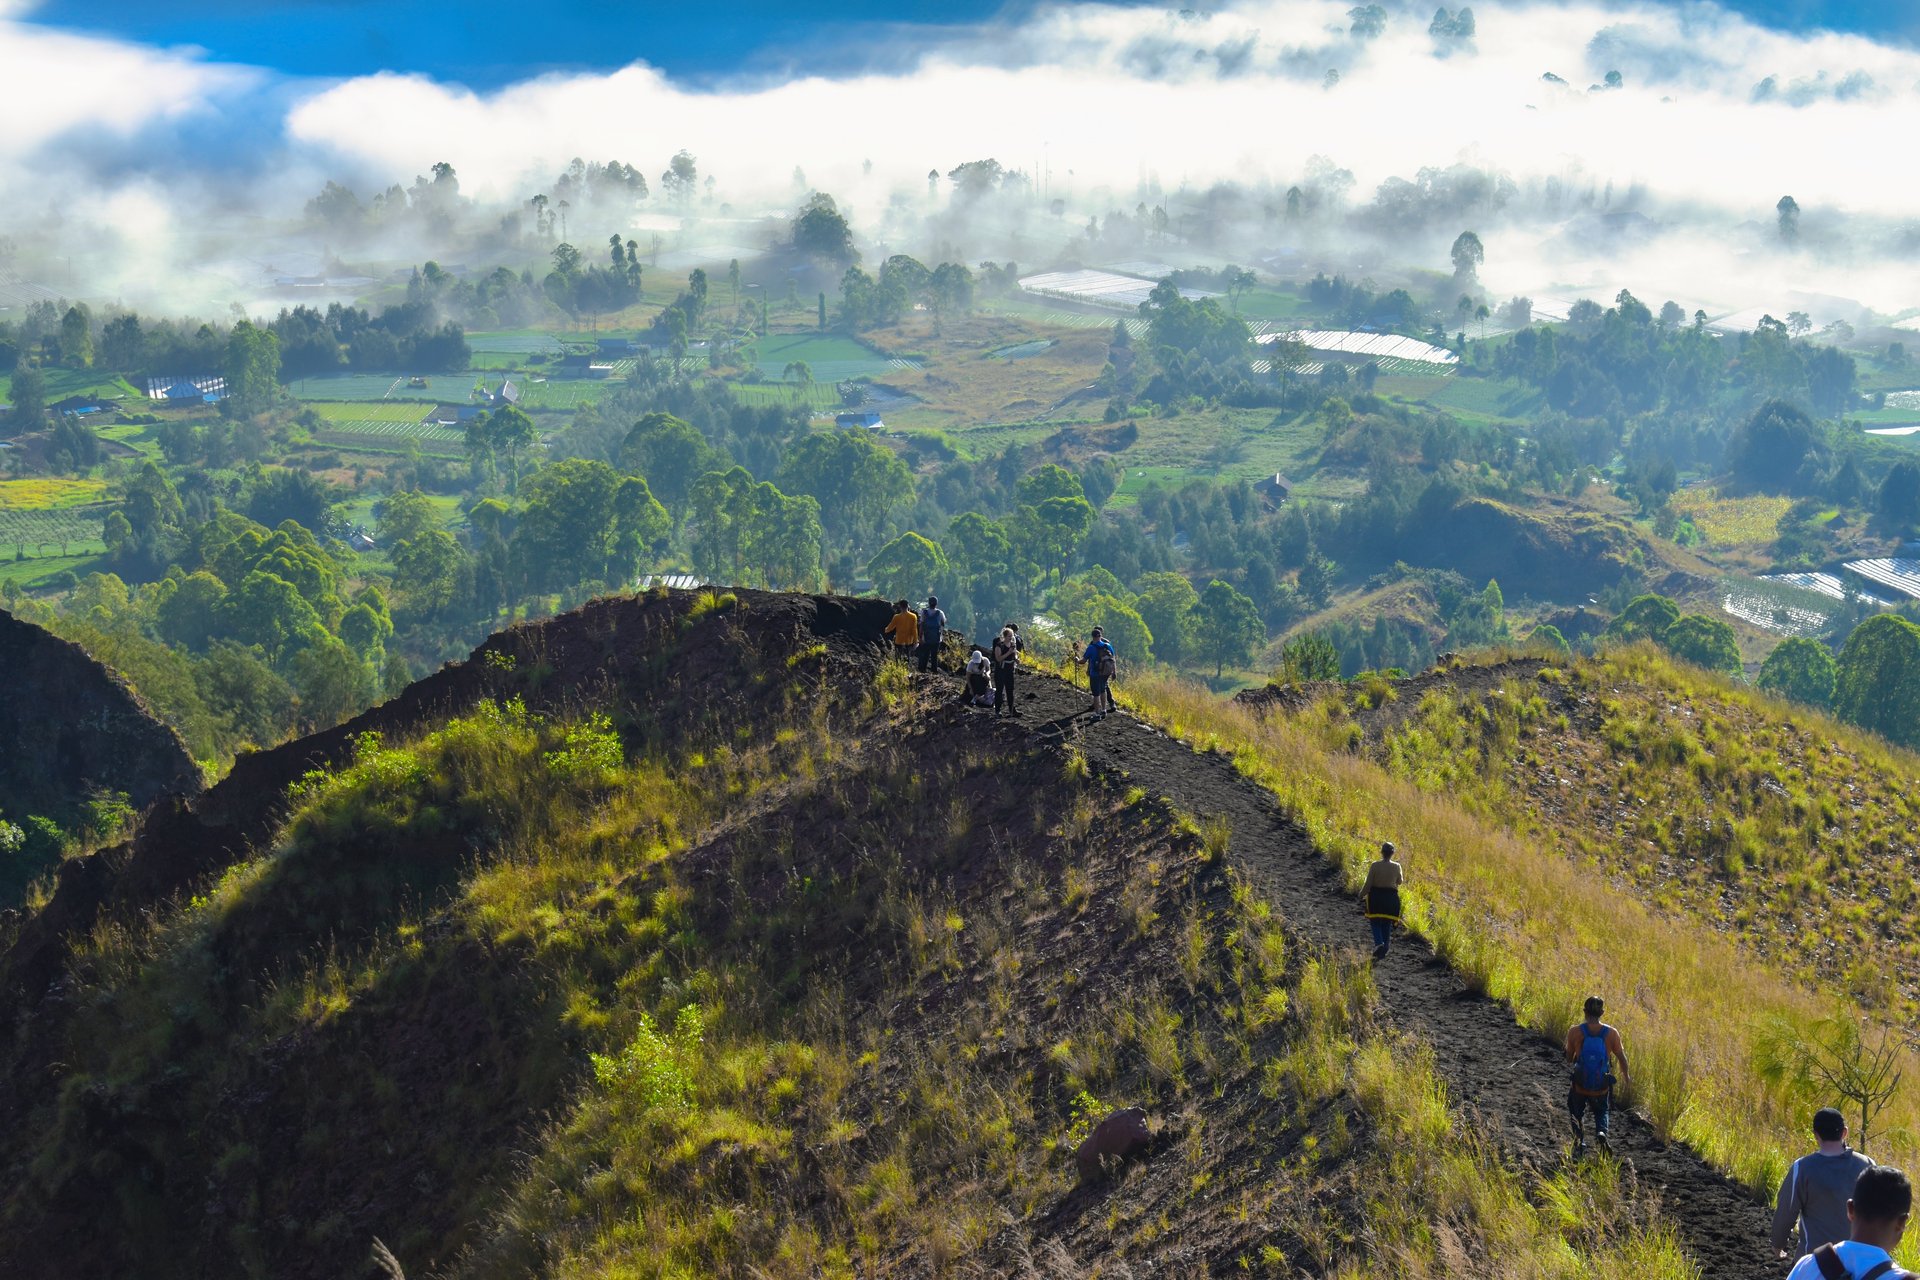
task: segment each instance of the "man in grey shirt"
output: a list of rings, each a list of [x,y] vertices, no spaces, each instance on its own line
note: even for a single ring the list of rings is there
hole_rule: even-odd
[[[1847,1127],[1843,1114],[1835,1108],[1822,1108],[1814,1115],[1813,1126],[1819,1150],[1793,1162],[1783,1180],[1771,1231],[1772,1245],[1786,1258],[1796,1220],[1800,1228],[1800,1242],[1794,1256],[1809,1255],[1822,1245],[1846,1240],[1849,1236],[1848,1203],[1860,1174],[1874,1165],[1870,1159],[1846,1145]]]

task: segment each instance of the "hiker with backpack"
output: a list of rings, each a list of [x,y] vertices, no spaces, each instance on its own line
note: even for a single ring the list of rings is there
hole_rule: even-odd
[[[1377,961],[1384,958],[1388,951],[1392,928],[1401,918],[1400,886],[1404,883],[1404,868],[1396,859],[1394,843],[1382,842],[1379,857],[1368,868],[1363,892],[1362,909],[1368,920],[1374,944],[1373,959]]]
[[[883,635],[891,637],[895,655],[904,661],[914,656],[919,644],[919,617],[905,599],[894,602],[895,614],[883,630]]]
[[[1628,1063],[1618,1031],[1602,1021],[1604,1002],[1598,995],[1588,997],[1583,1004],[1584,1021],[1570,1026],[1565,1039],[1566,1059],[1573,1067],[1568,1103],[1574,1135],[1574,1155],[1580,1155],[1586,1150],[1583,1115],[1590,1108],[1594,1114],[1596,1139],[1602,1151],[1609,1151],[1609,1125],[1612,1090],[1616,1079],[1610,1067],[1610,1059],[1617,1059],[1621,1079],[1629,1077]]]
[[[1824,1245],[1798,1260],[1787,1280],[1913,1280],[1913,1274],[1897,1268],[1891,1255],[1903,1236],[1912,1205],[1912,1189],[1906,1174],[1890,1166],[1870,1166],[1859,1175],[1846,1206],[1850,1229],[1846,1241]]]
[[[1111,643],[1104,639],[1102,627],[1094,626],[1091,632],[1089,642],[1082,654],[1074,659],[1076,665],[1084,664],[1088,667],[1090,688],[1095,718],[1103,718],[1114,709],[1110,686],[1117,670],[1117,655]]]
[[[1010,716],[1018,717],[1019,713],[1015,699],[1015,673],[1019,658],[1019,644],[1012,624],[1007,624],[993,643],[990,656],[995,697],[993,711],[997,717],[1004,703]]]
[[[939,647],[947,622],[947,616],[940,608],[936,597],[929,595],[925,608],[918,612],[919,642],[917,670],[924,673],[936,670]]]
[[[1847,1205],[1860,1174],[1873,1166],[1872,1160],[1847,1145],[1848,1128],[1842,1111],[1828,1106],[1814,1113],[1813,1128],[1818,1150],[1793,1162],[1782,1182],[1771,1230],[1771,1242],[1782,1258],[1787,1256],[1796,1221],[1799,1228],[1799,1246],[1792,1256],[1802,1257],[1848,1237]]]

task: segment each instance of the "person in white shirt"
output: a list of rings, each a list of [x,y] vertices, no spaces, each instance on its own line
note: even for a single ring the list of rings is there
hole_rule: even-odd
[[[1861,1173],[1847,1206],[1851,1238],[1836,1245],[1825,1246],[1799,1259],[1787,1280],[1911,1280],[1910,1274],[1896,1268],[1891,1255],[1903,1236],[1912,1204],[1912,1188],[1904,1172],[1889,1166],[1874,1166]]]

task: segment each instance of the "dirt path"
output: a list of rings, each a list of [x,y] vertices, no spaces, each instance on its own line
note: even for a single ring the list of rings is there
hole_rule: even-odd
[[[983,710],[974,721],[982,732],[1030,734],[1073,742],[1097,768],[1118,770],[1199,817],[1225,816],[1233,826],[1229,857],[1260,889],[1297,935],[1317,945],[1347,948],[1369,945],[1364,923],[1337,873],[1269,794],[1241,775],[1224,755],[1198,753],[1124,713],[1093,720],[1086,691],[1027,672],[1021,698],[1022,722],[995,721]],[[1418,938],[1402,934],[1377,970],[1384,1008],[1395,1025],[1431,1045],[1456,1106],[1485,1125],[1509,1159],[1541,1171],[1567,1159],[1566,1067],[1557,1048],[1515,1022],[1507,1006],[1469,991],[1456,974]],[[1613,1150],[1659,1198],[1691,1255],[1717,1280],[1759,1280],[1784,1276],[1788,1265],[1775,1260],[1767,1241],[1769,1212],[1756,1198],[1681,1146],[1662,1143],[1642,1118],[1617,1110],[1612,1127]],[[1623,1029],[1631,1054],[1631,1025]]]

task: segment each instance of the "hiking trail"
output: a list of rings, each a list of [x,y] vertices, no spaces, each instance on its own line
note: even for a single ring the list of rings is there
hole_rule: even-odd
[[[1281,809],[1275,797],[1241,774],[1224,753],[1200,753],[1124,711],[1095,720],[1087,691],[1031,668],[1021,671],[1019,720],[995,719],[986,710],[952,708],[974,721],[974,732],[1031,736],[1077,747],[1095,769],[1119,773],[1195,815],[1223,818],[1232,825],[1228,859],[1271,904],[1291,934],[1314,946],[1349,951],[1371,947],[1364,921],[1338,870]],[[1517,1024],[1507,1005],[1469,989],[1460,976],[1419,937],[1400,930],[1389,955],[1375,966],[1382,1007],[1391,1024],[1429,1046],[1454,1103],[1471,1123],[1480,1123],[1506,1159],[1544,1175],[1568,1160],[1570,1130],[1565,1102],[1569,1072],[1560,1046]],[[1778,1278],[1790,1264],[1775,1257],[1768,1239],[1770,1212],[1754,1195],[1680,1144],[1663,1142],[1643,1117],[1616,1105],[1611,1134],[1613,1153],[1658,1200],[1688,1253],[1710,1274],[1732,1280]],[[1418,875],[1419,849],[1402,849],[1412,878]],[[1629,1022],[1620,1028],[1631,1062],[1634,1030]]]

